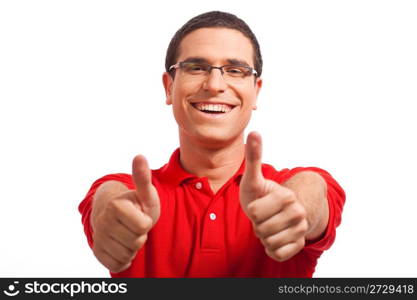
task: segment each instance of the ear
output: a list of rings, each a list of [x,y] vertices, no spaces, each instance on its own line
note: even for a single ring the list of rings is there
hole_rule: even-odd
[[[164,72],[162,77],[163,85],[165,90],[166,98],[166,103],[167,105],[171,105],[172,103],[172,91],[173,79],[169,73],[168,72]]]
[[[253,106],[253,108],[251,109],[256,110],[257,108],[257,101],[258,95],[262,87],[263,82],[261,78],[256,78],[255,85],[255,91],[256,95],[255,100]]]

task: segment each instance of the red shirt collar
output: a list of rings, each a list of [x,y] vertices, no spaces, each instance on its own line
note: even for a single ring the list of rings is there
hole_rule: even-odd
[[[187,180],[195,178],[200,178],[195,175],[190,173],[183,169],[180,160],[180,148],[177,148],[171,156],[169,162],[156,171],[160,173],[160,179],[174,186],[178,186]],[[242,164],[232,178],[236,180],[240,180],[240,179],[243,174],[245,167],[245,160],[243,160]]]

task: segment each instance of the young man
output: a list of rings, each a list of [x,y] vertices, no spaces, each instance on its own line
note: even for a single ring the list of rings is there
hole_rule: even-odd
[[[107,175],[95,182],[79,207],[89,244],[98,260],[110,270],[112,277],[312,277],[319,256],[334,242],[336,227],[341,223],[341,214],[345,199],[344,191],[326,171],[316,168],[299,168],[276,171],[272,166],[261,163],[262,144],[260,134],[251,132],[244,144],[244,131],[256,106],[257,96],[262,86],[262,60],[258,43],[250,28],[236,16],[221,12],[209,12],[191,19],[175,34],[168,48],[163,83],[166,93],[166,104],[172,105],[174,115],[179,127],[180,147],[172,155],[168,163],[159,169],[150,171],[145,156],[139,155],[133,159],[132,175],[124,174]]]

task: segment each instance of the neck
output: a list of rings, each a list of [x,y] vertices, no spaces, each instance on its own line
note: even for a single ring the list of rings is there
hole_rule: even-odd
[[[188,172],[200,177],[207,177],[210,184],[211,190],[215,193],[235,174],[240,167],[244,158],[244,146],[243,133],[233,140],[228,143],[224,144],[220,147],[212,147],[194,142],[189,138],[180,133],[180,160],[183,168]]]

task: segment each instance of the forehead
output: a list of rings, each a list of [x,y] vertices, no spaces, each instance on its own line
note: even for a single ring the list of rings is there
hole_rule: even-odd
[[[200,57],[204,58],[211,64],[224,63],[231,59],[234,59],[247,62],[252,67],[254,63],[253,58],[253,47],[250,40],[239,31],[237,30],[225,28],[202,28],[191,32],[184,37],[180,44],[179,51],[178,61],[181,61],[189,57]]]

